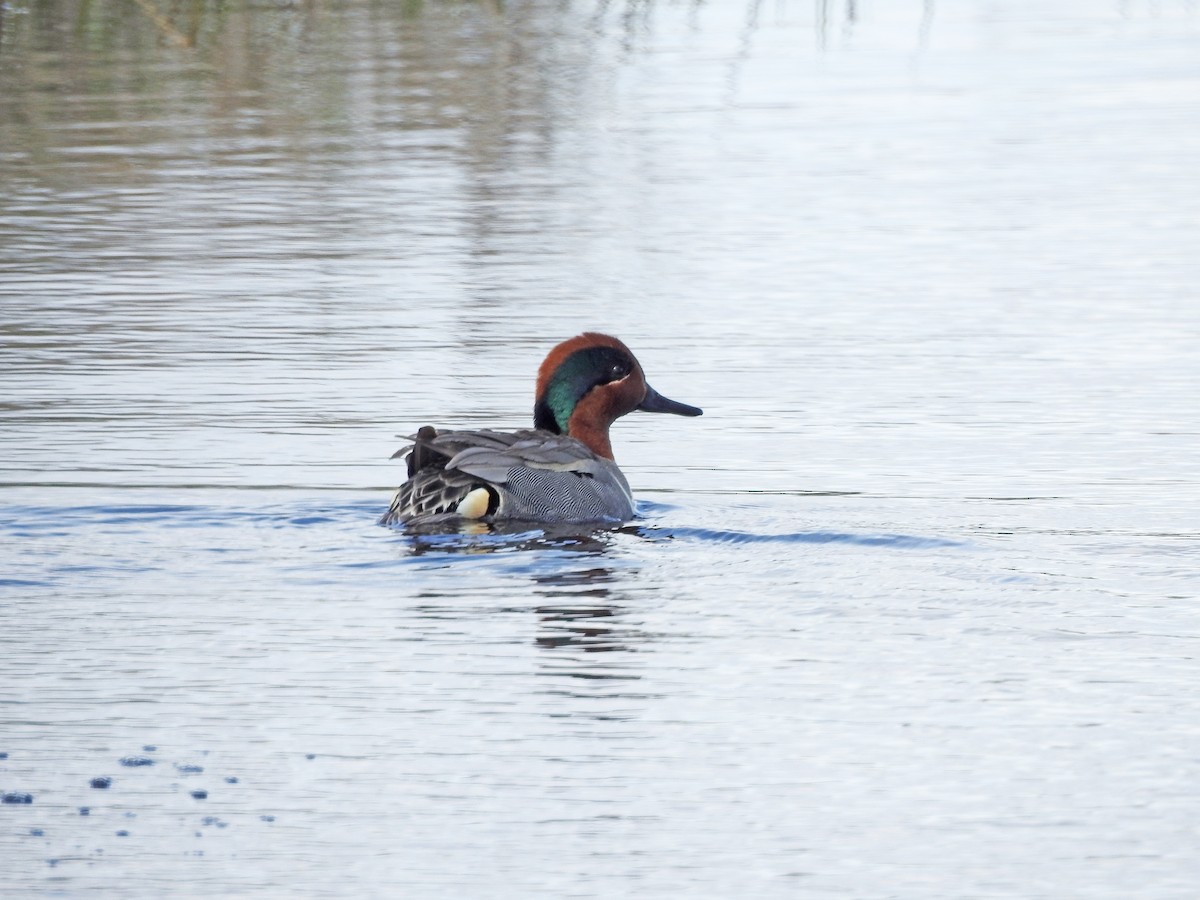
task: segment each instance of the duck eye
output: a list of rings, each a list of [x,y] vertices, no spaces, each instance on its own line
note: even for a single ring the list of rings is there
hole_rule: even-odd
[[[610,371],[611,379],[613,381],[619,380],[627,374],[627,371],[624,366],[618,364],[613,366]]]

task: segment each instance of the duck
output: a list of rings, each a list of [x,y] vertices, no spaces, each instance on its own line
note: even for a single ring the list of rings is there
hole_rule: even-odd
[[[666,398],[649,386],[640,363],[624,343],[608,334],[586,332],[555,345],[537,371],[532,430],[440,430],[426,424],[392,458],[407,457],[407,480],[400,486],[379,524],[412,526],[441,523],[494,522],[509,520],[555,523],[618,523],[634,518],[636,509],[628,481],[614,460],[609,428],[619,418],[634,411],[672,414],[687,417],[702,416],[702,409]]]

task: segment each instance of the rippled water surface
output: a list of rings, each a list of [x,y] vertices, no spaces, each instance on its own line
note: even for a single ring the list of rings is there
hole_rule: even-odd
[[[1196,697],[1200,531],[1200,15],[1194,2],[514,2],[38,2],[0,4],[0,896],[9,897],[1196,897],[1199,882],[1200,714]],[[615,451],[640,501],[641,518],[627,526],[412,535],[375,525],[403,471],[389,456],[419,425],[527,426],[535,368],[551,344],[587,328],[610,331],[630,343],[661,393],[705,408],[703,419],[632,415],[614,428]]]

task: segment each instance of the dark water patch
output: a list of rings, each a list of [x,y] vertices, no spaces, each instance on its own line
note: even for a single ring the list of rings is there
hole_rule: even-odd
[[[142,506],[118,506],[98,505],[76,506],[9,506],[0,511],[0,531],[14,537],[29,538],[68,537],[75,528],[101,525],[162,523],[173,518],[177,519],[196,507],[153,505]]]
[[[105,776],[99,776],[91,779],[90,782],[90,787],[97,789],[107,789],[111,787],[112,783],[111,777]]]
[[[360,561],[338,564],[336,568],[350,570],[369,570],[394,568],[403,566],[410,561],[406,559],[379,559],[381,560]],[[317,584],[340,583],[321,579],[311,579],[308,583]],[[306,568],[298,571],[311,571]]]
[[[816,490],[790,490],[724,489],[717,487],[707,487],[702,491],[668,491],[663,493],[678,494],[702,494],[706,496],[737,497],[795,497],[818,498],[863,496],[865,492],[859,491]],[[636,504],[638,519],[652,519],[687,508],[687,505],[663,502],[658,500],[637,499]]]
[[[124,757],[119,760],[119,764],[123,766],[132,768],[153,766],[156,761],[148,757],[136,756],[129,757]]]
[[[49,587],[53,586],[53,582],[47,581],[24,579],[0,578],[0,587],[13,587],[20,588],[43,587]]]
[[[636,500],[636,514],[638,519],[656,518],[668,513],[674,512],[680,509],[679,505],[669,503],[640,499]]]
[[[684,539],[714,543],[743,544],[842,544],[895,549],[941,549],[966,547],[966,543],[946,539],[897,534],[858,534],[842,532],[802,532],[766,534],[700,528],[675,527],[671,528],[644,528],[640,530],[641,535],[649,540]]]
[[[208,794],[207,790],[202,789],[198,789],[190,792],[190,796],[194,799],[199,800],[203,800],[208,798]]]
[[[310,501],[268,505],[257,509],[233,506],[190,504],[98,504],[63,506],[12,505],[0,509],[0,533],[23,538],[67,536],[76,528],[103,526],[152,526],[168,528],[223,528],[256,524],[269,526],[305,528],[342,522],[368,524],[378,517],[380,503],[353,500],[339,503],[314,503]]]
[[[0,795],[0,803],[7,804],[32,804],[34,799],[32,793],[14,792],[7,792]]]
[[[151,504],[106,504],[95,508],[109,515],[116,516],[127,514],[142,517],[149,515],[176,515],[200,509],[200,506],[180,504]]]
[[[587,681],[603,682],[616,681],[620,682],[641,680],[642,676],[634,674],[607,674],[602,672],[571,669],[561,670],[543,670],[536,673],[537,677],[555,677],[572,678]],[[620,721],[613,717],[612,721]]]
[[[102,566],[90,564],[72,564],[53,567],[52,571],[56,574],[65,575],[83,575],[108,572],[131,572],[152,571],[145,567],[138,567],[114,565]]]
[[[175,769],[181,773],[186,774],[198,774],[203,772],[205,770],[202,766],[194,764],[175,764]]]

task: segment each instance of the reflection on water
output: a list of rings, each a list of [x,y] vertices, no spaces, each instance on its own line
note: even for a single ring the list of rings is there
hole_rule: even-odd
[[[402,547],[414,557],[439,557],[451,562],[454,556],[526,552],[556,561],[549,570],[543,562],[533,563],[530,571],[537,628],[535,644],[550,654],[540,667],[543,675],[594,680],[638,680],[630,655],[648,636],[626,622],[635,604],[621,604],[619,585],[634,574],[634,570],[608,568],[600,564],[619,535],[642,537],[640,526],[607,527],[553,526],[506,522],[489,524],[467,522],[459,529],[406,529]],[[598,653],[617,653],[621,656],[592,657]]]
[[[635,526],[536,523],[516,521],[484,522],[465,521],[460,524],[443,522],[410,524],[392,530],[407,537],[405,545],[414,556],[429,553],[491,553],[521,550],[563,550],[581,554],[605,554],[613,534],[638,534]]]
[[[424,2],[317,0],[293,3],[44,0],[0,6],[0,796],[0,895],[253,896],[555,897],[812,896],[1190,897],[1196,892],[1194,656],[1199,448],[1195,425],[1200,23],[1194,3],[793,0]],[[707,413],[684,430],[650,417],[621,419],[612,438],[644,517],[620,529],[512,527],[417,534],[374,526],[403,473],[387,456],[416,427],[527,427],[535,369],[551,344],[589,328],[627,339],[665,393],[694,399]]]
[[[631,597],[620,603],[620,589],[608,587],[622,583],[628,575],[621,576],[612,569],[591,567],[544,573],[535,577],[535,595],[546,600],[535,607],[538,623],[536,645],[547,653],[541,668],[543,675],[595,681],[635,681],[640,679],[633,656],[650,637],[629,622],[635,615]]]

